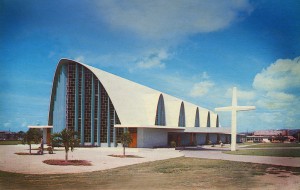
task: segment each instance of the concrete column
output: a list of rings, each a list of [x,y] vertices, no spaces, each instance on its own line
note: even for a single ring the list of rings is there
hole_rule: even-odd
[[[44,128],[42,129],[43,133],[43,143],[46,144],[47,142],[47,128]]]
[[[107,141],[108,147],[111,147],[110,138],[110,100],[108,96],[107,109]]]
[[[81,137],[80,135],[81,143],[82,147],[84,144],[84,126],[85,114],[84,116],[85,108],[85,75],[84,77],[85,72],[84,71],[85,69],[82,65],[82,72],[81,89]]]
[[[101,130],[100,132],[101,128],[101,113],[100,115],[101,111],[101,92],[100,81],[98,81],[98,100],[97,115],[97,146],[101,146]]]
[[[231,130],[231,138],[232,136],[231,143],[231,151],[236,151],[236,134],[237,128],[236,130],[237,126],[236,117],[237,113],[236,110],[232,110],[232,117],[231,121],[232,125]]]
[[[94,77],[92,73],[92,79],[91,84],[92,82],[91,89],[91,145],[94,145],[95,140],[94,139],[94,122],[95,116],[94,118],[95,113],[94,115],[95,105],[95,92],[94,85],[95,87],[94,82]]]

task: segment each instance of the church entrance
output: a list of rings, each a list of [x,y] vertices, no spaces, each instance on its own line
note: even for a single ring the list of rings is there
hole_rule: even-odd
[[[132,142],[133,143],[129,144],[129,148],[137,148],[137,128],[129,128],[129,131],[131,135],[132,139]]]

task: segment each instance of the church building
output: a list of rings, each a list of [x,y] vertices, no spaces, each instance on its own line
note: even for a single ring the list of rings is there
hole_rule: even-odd
[[[53,129],[47,129],[48,137],[51,132],[59,132],[65,128],[71,129],[78,132],[81,142],[81,146],[95,146],[114,147],[119,144],[119,137],[125,130],[129,130],[132,136],[133,140],[130,147],[146,148],[159,147],[169,147],[172,141],[176,142],[176,146],[183,146],[198,145],[210,143],[216,144],[222,141],[223,143],[230,142],[230,129],[220,127],[218,115],[212,111],[142,85],[90,66],[72,60],[62,59],[58,64],[54,77],[51,95],[48,124],[49,126],[53,126]]]

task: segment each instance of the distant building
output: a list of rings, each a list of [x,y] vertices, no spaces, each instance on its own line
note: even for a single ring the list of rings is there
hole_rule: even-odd
[[[292,142],[296,140],[297,139],[290,135],[289,134],[289,130],[285,129],[281,129],[283,130],[262,130],[256,131],[251,135],[246,136],[246,142],[259,142],[257,143],[264,142],[279,142],[288,141]]]
[[[134,147],[151,147],[168,146],[172,140],[179,146],[210,143],[230,142],[230,129],[220,127],[218,115],[212,111],[139,84],[133,82],[93,67],[70,60],[62,59],[59,63],[54,77],[50,105],[48,125],[53,127],[52,132],[59,132],[65,128],[72,129],[79,132],[82,146],[117,146],[119,137],[125,130],[129,130],[133,138],[133,143],[129,146]],[[49,134],[51,129],[46,129]]]
[[[17,138],[17,133],[8,131],[0,131],[0,140],[16,140]]]
[[[260,131],[256,131],[252,134],[255,136],[276,136],[282,134],[280,135],[287,136],[288,134],[288,130],[258,130]]]

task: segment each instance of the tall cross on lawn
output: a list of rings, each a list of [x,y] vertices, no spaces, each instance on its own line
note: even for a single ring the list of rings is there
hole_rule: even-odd
[[[232,112],[231,119],[231,151],[236,151],[236,142],[237,124],[237,112],[240,111],[245,111],[252,110],[256,109],[255,106],[238,106],[237,103],[237,88],[235,87],[233,88],[232,101],[232,105],[227,107],[225,107],[215,108],[215,111],[230,111]]]

